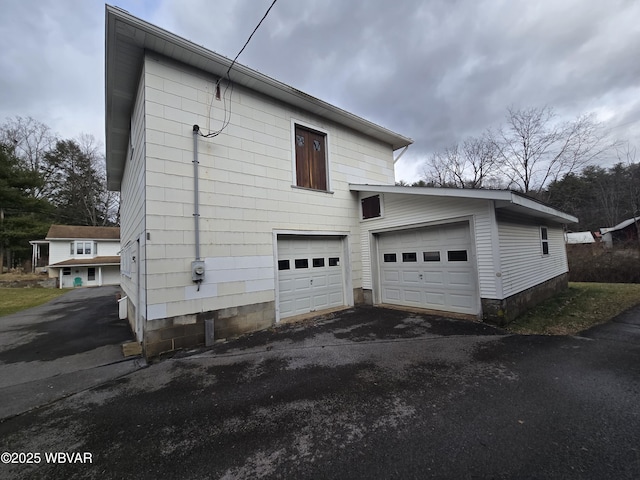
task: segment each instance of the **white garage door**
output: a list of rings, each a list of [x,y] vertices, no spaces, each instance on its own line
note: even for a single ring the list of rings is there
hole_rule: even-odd
[[[463,223],[380,234],[378,243],[380,272],[381,298],[383,303],[411,306],[463,313],[474,314],[478,312],[478,299],[475,270],[472,260],[470,231],[467,223]]]
[[[343,250],[341,237],[309,236],[279,236],[277,241],[278,249],[278,270],[280,318],[287,317],[345,305],[343,265]]]

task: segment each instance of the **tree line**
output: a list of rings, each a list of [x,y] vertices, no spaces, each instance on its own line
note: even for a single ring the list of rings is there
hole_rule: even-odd
[[[17,267],[32,256],[29,240],[43,239],[52,223],[73,225],[110,226],[118,224],[119,194],[107,190],[105,164],[101,146],[92,135],[81,134],[76,139],[63,139],[54,134],[48,126],[32,118],[15,117],[0,125],[0,274],[4,266]]]
[[[559,121],[552,107],[519,109],[508,108],[505,121],[501,126],[486,129],[481,135],[467,138],[440,151],[432,153],[424,162],[422,178],[412,186],[494,189],[511,189],[545,202],[580,219],[580,224],[571,226],[574,230],[593,230],[614,225],[630,217],[640,215],[640,167],[636,161],[635,150],[623,142],[611,140],[594,115],[582,115],[570,121]],[[615,164],[608,169],[597,165],[601,161],[610,161],[613,156]]]

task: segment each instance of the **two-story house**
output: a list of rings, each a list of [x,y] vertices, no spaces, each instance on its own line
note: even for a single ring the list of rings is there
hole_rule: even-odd
[[[47,269],[49,277],[58,279],[58,288],[65,288],[87,286],[118,285],[120,281],[120,227],[105,227],[58,225],[52,225],[47,234],[45,240],[49,248],[49,255]],[[35,248],[39,248],[43,241],[33,242]]]
[[[411,140],[237,63],[215,53],[113,7],[106,6],[106,136],[108,188],[121,191],[122,288],[128,299],[128,318],[147,355],[204,343],[205,330],[220,338],[267,327],[283,319],[365,303],[404,305],[497,319],[510,318],[525,304],[566,283],[567,266],[561,225],[576,219],[513,192],[394,187],[394,152],[410,146]]]

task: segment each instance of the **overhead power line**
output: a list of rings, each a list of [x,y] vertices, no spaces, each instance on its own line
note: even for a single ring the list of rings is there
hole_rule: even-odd
[[[222,127],[218,131],[210,132],[206,134],[200,133],[200,135],[206,138],[214,137],[220,134],[229,124],[231,116],[231,96],[229,99],[229,110],[227,118],[226,95],[227,90],[231,85],[231,94],[233,91],[233,86],[229,74],[239,57],[245,49],[258,29],[266,18],[273,7],[276,4],[277,0],[273,0],[271,4],[248,38],[246,42],[232,61],[226,72],[227,84],[223,94],[224,108],[224,118]],[[214,90],[218,88],[223,77],[221,76],[216,83]]]

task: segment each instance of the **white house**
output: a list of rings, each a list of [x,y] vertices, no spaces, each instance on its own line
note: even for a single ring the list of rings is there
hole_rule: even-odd
[[[120,281],[120,227],[105,227],[58,225],[51,225],[44,242],[40,241],[31,242],[34,250],[34,259],[39,257],[38,251],[43,243],[49,244],[49,255],[47,269],[50,278],[57,278],[59,287],[64,288],[84,286],[118,285]]]
[[[452,312],[501,321],[510,319],[527,305],[567,283],[567,266],[562,224],[578,220],[513,192],[394,187],[394,151],[408,147],[413,141],[236,63],[227,78],[230,60],[113,7],[106,6],[106,135],[108,187],[121,192],[122,289],[127,297],[129,320],[148,356],[204,342],[206,328],[220,338],[266,327],[286,318],[364,303],[402,305]]]

